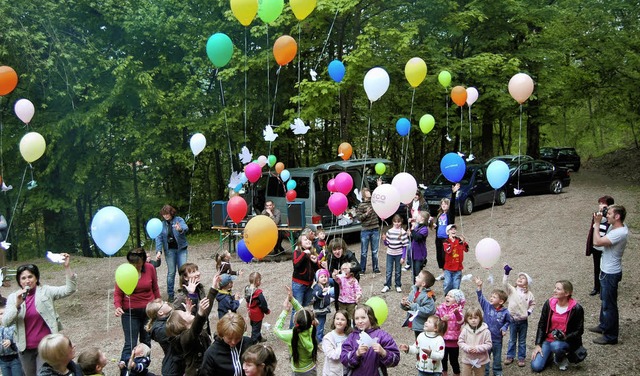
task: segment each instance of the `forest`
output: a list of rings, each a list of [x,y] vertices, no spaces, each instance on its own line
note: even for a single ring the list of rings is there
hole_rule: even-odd
[[[252,1],[186,0],[0,0],[0,66],[13,68],[18,77],[17,87],[0,97],[0,175],[6,188],[1,194],[0,210],[9,224],[7,259],[14,260],[42,256],[45,250],[76,252],[92,257],[105,256],[91,243],[90,220],[101,207],[114,206],[125,212],[132,226],[127,248],[148,244],[144,226],[166,202],[174,206],[196,234],[211,231],[210,201],[226,199],[231,173],[242,171],[241,150],[245,146],[254,156],[273,155],[288,168],[338,160],[338,144],[350,142],[355,157],[384,157],[393,161],[390,172],[410,171],[421,184],[435,178],[441,157],[452,150],[475,155],[480,162],[498,154],[519,153],[537,156],[541,146],[575,146],[584,161],[617,148],[638,148],[640,49],[640,3],[628,0],[475,0],[321,0],[259,1],[256,13],[243,7]],[[390,76],[390,87],[380,99],[371,102],[363,87],[364,75],[374,67],[382,67]],[[207,54],[207,41],[215,33],[227,34],[234,46],[228,63],[216,67]],[[517,73],[527,73],[535,83],[533,94],[522,106],[509,95],[508,82]],[[28,163],[20,149],[21,138],[29,132],[39,132],[47,143],[41,158]],[[290,35],[298,46],[293,60],[280,66],[274,55],[274,42],[281,36]],[[405,64],[416,56],[427,64],[427,78],[415,88],[405,78]],[[472,106],[458,106],[449,98],[452,86],[475,87],[480,96]],[[26,98],[34,105],[34,117],[25,124],[15,113],[15,103]],[[345,65],[345,76],[340,82],[330,79],[327,66],[336,59]],[[199,132],[206,137],[206,148],[196,156],[190,148],[190,138]],[[424,135],[418,121],[427,113],[435,118],[435,129]],[[310,130],[304,135],[294,135],[289,126],[299,117]],[[399,136],[395,122],[406,117],[412,125],[408,136]],[[279,136],[272,142],[265,141],[262,133],[269,124]],[[441,71],[451,72],[451,84],[444,88],[437,78]]]

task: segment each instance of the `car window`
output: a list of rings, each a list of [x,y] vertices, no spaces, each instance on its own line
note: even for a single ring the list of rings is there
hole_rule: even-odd
[[[483,182],[485,179],[485,175],[483,169],[477,169],[476,178],[476,182]],[[466,171],[468,172],[472,171],[470,170]]]
[[[527,172],[531,172],[532,168],[532,164],[530,163],[525,163],[521,165],[521,172],[523,173]]]
[[[286,189],[286,185],[279,179],[273,176],[269,176],[267,184],[267,196],[276,197],[285,197]],[[294,179],[296,182],[296,186],[295,190],[298,198],[309,198],[309,177],[295,177]]]
[[[549,171],[553,169],[553,166],[548,163],[540,162],[535,162],[535,164],[534,168],[536,172],[541,171],[539,172]]]

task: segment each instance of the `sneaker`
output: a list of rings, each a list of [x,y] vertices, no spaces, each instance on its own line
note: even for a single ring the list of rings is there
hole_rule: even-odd
[[[397,286],[399,287],[396,287],[396,292],[401,293],[402,291],[401,287]]]
[[[436,276],[436,280],[439,281],[444,280],[444,274],[440,274],[437,278]]]
[[[602,334],[603,332],[603,331],[599,326],[596,326],[588,328],[588,331],[594,333]]]
[[[525,367],[525,361],[523,358],[522,360],[518,360],[518,364],[517,362],[518,367]]]
[[[561,371],[566,371],[568,368],[569,363],[568,358],[565,357],[563,360],[558,363],[559,369]]]
[[[385,293],[389,291],[390,289],[388,286],[384,286],[381,291],[383,293]]]
[[[382,272],[378,269],[377,269],[373,271],[373,273],[378,274],[379,274]]]
[[[403,270],[407,271],[411,270],[411,265],[408,265],[408,264],[404,266],[403,269]]]
[[[509,365],[513,363],[514,361],[514,359],[512,358],[506,358],[506,360],[504,362],[505,365]]]
[[[594,339],[593,342],[594,344],[605,345],[614,345],[618,343],[618,341],[616,340],[607,340],[604,336]]]

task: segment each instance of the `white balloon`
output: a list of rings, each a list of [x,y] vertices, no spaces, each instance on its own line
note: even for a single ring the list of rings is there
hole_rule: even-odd
[[[382,184],[375,189],[372,193],[371,200],[372,206],[377,215],[383,219],[387,219],[395,213],[399,207],[400,203],[399,196],[397,189],[390,184]]]
[[[260,155],[257,160],[258,164],[261,166],[259,167],[263,167],[267,164],[268,160],[266,156],[262,155]]]
[[[196,133],[191,137],[190,142],[190,146],[193,154],[196,156],[201,153],[204,149],[206,145],[206,139],[204,135],[200,133]]]
[[[400,203],[408,204],[412,202],[416,194],[417,190],[417,183],[415,179],[410,173],[403,172],[396,175],[393,179],[391,185],[397,189],[399,196]]]
[[[388,73],[382,68],[378,67],[369,70],[364,78],[364,88],[367,95],[370,101],[373,102],[381,98],[385,94],[389,87],[390,81]]]
[[[35,110],[33,103],[27,99],[21,99],[16,102],[14,106],[14,110],[18,118],[26,124],[28,124],[34,116]]]
[[[485,238],[480,240],[476,246],[475,252],[476,258],[482,267],[488,269],[495,265],[499,259],[501,254],[501,249],[499,243],[495,240],[491,238]]]
[[[525,102],[532,94],[534,89],[534,83],[531,77],[524,73],[518,73],[511,78],[508,84],[508,89],[510,94],[517,102],[521,104]]]
[[[467,95],[466,104],[470,107],[475,103],[478,98],[479,94],[476,88],[474,87],[470,87],[466,89]]]

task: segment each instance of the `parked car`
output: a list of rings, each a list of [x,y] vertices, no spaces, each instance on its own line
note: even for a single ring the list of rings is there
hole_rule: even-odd
[[[556,194],[561,193],[564,187],[570,186],[571,179],[568,168],[556,166],[549,162],[541,160],[534,160],[522,164],[511,169],[509,179],[507,183],[507,191],[510,196],[515,194],[515,190],[519,189],[525,193],[537,193],[546,192]]]
[[[505,205],[507,197],[505,188],[494,190],[489,183],[486,177],[486,165],[466,165],[466,171],[460,182],[460,188],[456,196],[456,209],[465,215],[471,214],[476,207],[487,204]],[[449,198],[451,194],[452,183],[441,174],[424,190],[424,197],[427,202],[430,211],[433,215],[436,213],[442,198]]]
[[[499,155],[501,156],[496,156],[492,158],[485,163],[487,166],[496,160],[501,160],[508,164],[507,165],[511,167],[518,164],[519,163],[521,163],[534,160],[534,158],[530,156],[526,155]]]
[[[575,149],[571,147],[544,147],[540,149],[540,159],[548,161],[552,163],[557,166],[564,167],[571,169],[576,172],[578,172],[580,168],[581,164],[581,160]]]

